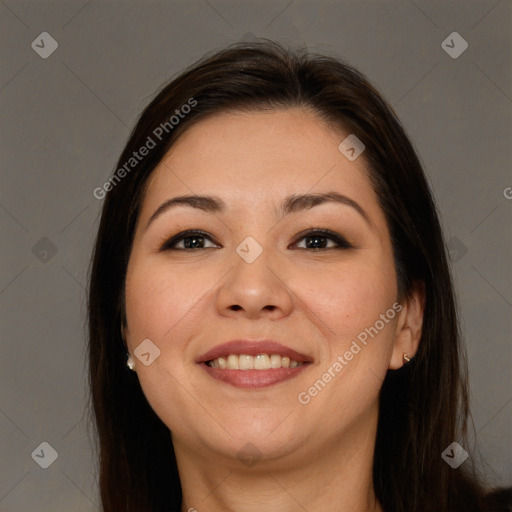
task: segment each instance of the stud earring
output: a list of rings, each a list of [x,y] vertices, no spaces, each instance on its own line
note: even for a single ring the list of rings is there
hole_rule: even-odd
[[[409,363],[411,359],[408,354],[405,353],[403,354],[404,364]]]
[[[130,354],[127,361],[127,366],[131,369],[129,370],[134,370],[135,366],[135,363],[132,356]]]

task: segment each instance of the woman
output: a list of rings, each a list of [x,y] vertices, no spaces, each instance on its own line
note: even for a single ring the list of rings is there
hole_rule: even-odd
[[[357,70],[337,60],[265,42],[232,46],[196,63],[166,86],[143,112],[121,156],[112,178],[94,193],[105,200],[90,274],[89,323],[90,387],[99,443],[101,497],[104,512],[188,511],[460,511],[509,510],[510,493],[497,491],[490,495],[473,468],[467,440],[468,388],[446,251],[435,206],[418,158],[391,108]]]

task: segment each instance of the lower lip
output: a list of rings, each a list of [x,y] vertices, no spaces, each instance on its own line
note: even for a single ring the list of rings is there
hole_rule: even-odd
[[[299,366],[292,368],[285,368],[262,370],[234,370],[214,368],[209,366],[204,362],[199,365],[213,378],[241,388],[257,388],[270,386],[290,379],[295,377],[307,367],[310,363],[305,363]]]

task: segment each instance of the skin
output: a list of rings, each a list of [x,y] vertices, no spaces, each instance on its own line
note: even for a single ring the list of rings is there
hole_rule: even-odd
[[[172,433],[184,497],[183,511],[314,511],[361,512],[382,510],[374,494],[371,473],[378,415],[378,395],[387,371],[402,367],[404,352],[413,357],[419,344],[425,297],[418,289],[400,303],[402,308],[307,405],[298,402],[298,393],[308,390],[351,345],[352,341],[399,300],[388,225],[369,180],[363,156],[351,162],[337,148],[347,134],[327,124],[311,111],[295,108],[254,113],[223,113],[198,122],[184,133],[153,173],[142,204],[127,272],[126,287],[127,330],[123,331],[130,353],[147,337],[160,349],[160,356],[146,367],[134,356],[135,368],[147,400]],[[294,378],[266,388],[241,389],[213,379],[194,362],[197,357],[218,344],[237,338],[271,338],[313,358],[313,364]],[[279,218],[277,207],[287,195],[336,191],[355,201],[365,210],[369,223],[351,206],[328,202]],[[159,216],[145,229],[149,218],[164,201],[185,194],[219,196],[228,206],[224,213],[209,213],[182,205]],[[186,229],[200,229],[212,236],[203,239],[204,248],[160,252],[162,242]],[[353,248],[335,248],[336,242],[322,238],[328,249],[305,248],[307,240],[296,235],[310,228],[326,228],[345,237]],[[253,263],[246,263],[235,250],[248,235],[254,238],[264,251]],[[242,462],[237,454],[247,442],[255,463]]]

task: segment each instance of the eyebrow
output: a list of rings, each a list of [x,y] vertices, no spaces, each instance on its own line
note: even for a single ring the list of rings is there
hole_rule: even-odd
[[[330,192],[298,195],[296,194],[291,195],[284,199],[279,210],[281,217],[301,211],[307,210],[315,206],[326,203],[336,203],[345,205],[351,207],[359,213],[371,227],[372,224],[366,212],[357,202],[350,198],[335,191]],[[149,226],[155,219],[171,209],[180,206],[186,206],[204,211],[208,213],[222,213],[226,208],[225,202],[220,198],[213,196],[186,195],[170,199],[161,204],[151,216],[146,225],[145,230],[147,230]]]

